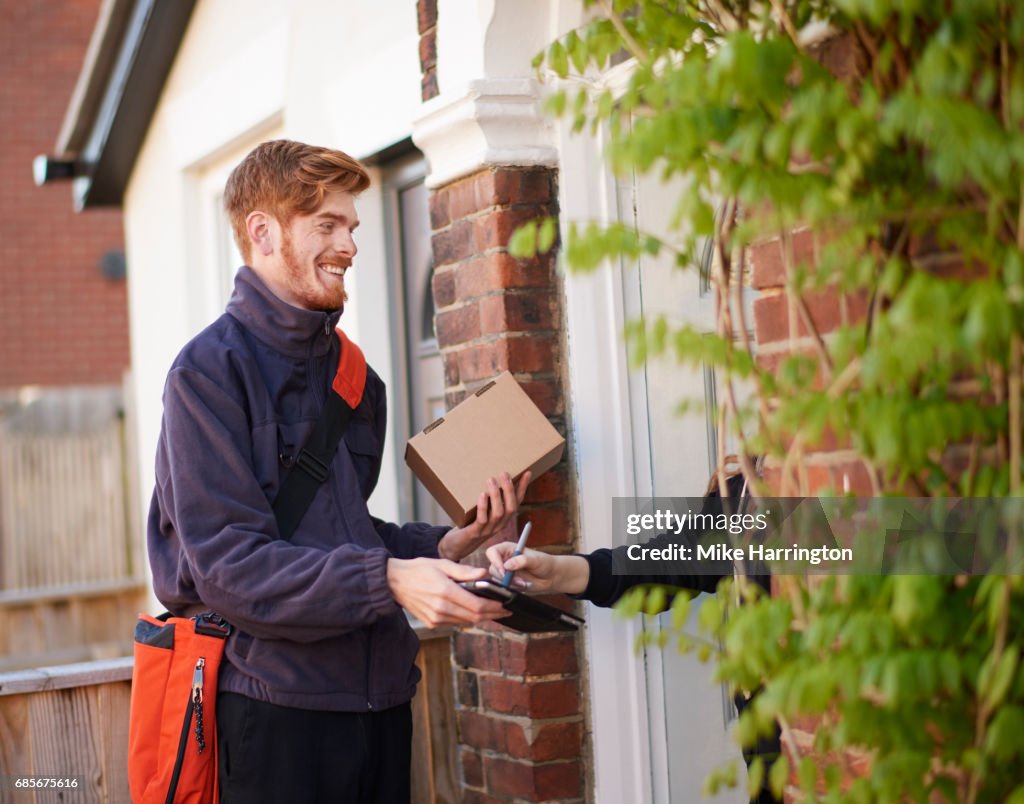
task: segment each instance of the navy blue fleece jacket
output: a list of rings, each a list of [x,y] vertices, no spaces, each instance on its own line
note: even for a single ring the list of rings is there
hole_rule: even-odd
[[[358,711],[387,708],[411,699],[419,674],[413,663],[419,645],[406,617],[389,592],[385,576],[387,558],[437,557],[437,543],[448,528],[415,523],[400,527],[371,517],[366,504],[379,475],[386,423],[385,388],[371,368],[362,401],[354,413],[325,482],[290,540],[281,540],[271,506],[284,475],[317,420],[338,364],[340,343],[333,331],[341,313],[310,312],[277,299],[249,267],[242,267],[225,314],[186,345],[173,363],[164,388],[164,414],[156,461],[156,483],[148,525],[148,546],[156,596],[176,615],[212,608],[236,627],[227,644],[218,688],[281,705],[321,710]]]

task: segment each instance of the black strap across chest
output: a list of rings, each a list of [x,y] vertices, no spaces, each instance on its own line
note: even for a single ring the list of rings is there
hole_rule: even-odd
[[[332,389],[329,393],[320,415],[311,433],[281,485],[273,506],[281,538],[287,540],[291,538],[320,487],[327,480],[330,465],[354,410]]]

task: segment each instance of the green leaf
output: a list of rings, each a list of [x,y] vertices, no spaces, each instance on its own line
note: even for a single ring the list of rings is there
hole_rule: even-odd
[[[980,690],[988,707],[993,709],[1001,704],[1007,693],[1017,671],[1019,654],[1014,647],[1009,647],[995,665],[988,684]]]
[[[717,634],[721,626],[723,618],[723,608],[721,602],[717,596],[712,596],[702,601],[699,611],[698,618],[700,628],[704,633],[713,634]]]
[[[783,754],[777,758],[770,768],[769,775],[769,788],[775,798],[782,801],[785,788],[789,780],[790,770],[788,757]]]
[[[569,70],[569,63],[568,54],[562,42],[556,41],[549,48],[546,61],[550,69],[556,73],[561,78],[566,78]]]
[[[1017,705],[1001,707],[995,714],[986,734],[985,750],[995,761],[1006,762],[1019,761],[1024,758],[1024,707]]]
[[[644,606],[644,610],[646,614],[653,615],[657,614],[665,610],[666,606],[666,591],[664,586],[654,586],[649,589]]]
[[[545,253],[549,252],[554,244],[557,233],[556,223],[554,218],[546,217],[541,222],[538,235],[537,248],[540,253]]]
[[[765,783],[765,779],[766,775],[763,757],[757,756],[751,763],[748,768],[748,792],[751,799],[755,799],[757,795],[761,790]]]
[[[814,758],[809,756],[806,756],[801,759],[798,769],[798,776],[801,788],[806,794],[813,794],[817,787],[818,773],[818,765]]]
[[[684,592],[679,592],[673,599],[671,606],[671,618],[672,628],[678,631],[682,629],[688,620],[690,611],[691,598],[690,595]]]
[[[1024,784],[1014,789],[1006,800],[1006,804],[1024,804]]]
[[[634,587],[626,592],[615,605],[615,609],[617,613],[624,617],[636,617],[643,609],[644,601],[646,597],[645,589],[642,587]]]
[[[564,115],[567,107],[568,99],[566,90],[558,90],[545,97],[544,108],[547,113],[554,117],[560,117]]]
[[[577,73],[583,73],[586,68],[588,56],[586,42],[580,37],[576,31],[572,31],[565,37],[565,44],[566,50],[571,60],[573,67]]]
[[[531,258],[536,256],[538,248],[538,226],[536,221],[530,221],[521,225],[514,231],[509,239],[508,250],[511,255],[518,258]]]

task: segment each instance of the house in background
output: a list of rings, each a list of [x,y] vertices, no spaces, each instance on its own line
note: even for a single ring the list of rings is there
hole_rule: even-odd
[[[96,209],[77,214],[68,202],[66,186],[35,186],[32,169],[35,155],[55,152],[55,139],[66,139],[62,125],[100,9],[100,0],[55,0],[42,5],[2,0],[0,35],[0,176],[4,182],[0,200],[0,412],[0,671],[122,654],[129,650],[133,611],[145,601],[144,557],[137,537],[133,463],[128,458],[124,387],[130,362],[122,216],[119,209]]]
[[[547,43],[586,20],[581,0],[292,0],[107,0],[96,34],[97,57],[83,72],[84,101],[69,112],[80,146],[71,150],[83,168],[72,185],[73,204],[87,211],[117,205],[124,210],[127,249],[140,509],[149,501],[165,373],[181,345],[222,312],[239,259],[220,203],[225,177],[240,158],[260,141],[281,136],[341,148],[369,164],[375,183],[360,199],[359,257],[348,279],[351,302],[341,323],[390,387],[389,453],[371,506],[380,517],[441,519],[437,506],[415,485],[402,460],[405,439],[502,370],[511,370],[570,443],[562,464],[532,484],[523,516],[534,522],[532,544],[556,551],[589,550],[612,545],[611,506],[615,496],[701,496],[721,448],[709,420],[674,415],[679,400],[696,397],[714,408],[715,376],[660,364],[632,371],[620,332],[626,319],[661,314],[710,326],[714,309],[697,271],[681,274],[654,260],[581,277],[561,274],[551,256],[520,262],[507,253],[508,236],[520,223],[543,214],[567,220],[622,221],[656,233],[667,228],[673,188],[613,176],[603,168],[601,136],[577,136],[541,112],[543,90],[530,61]],[[634,651],[637,633],[662,629],[661,618],[626,621],[587,607],[587,626],[578,635],[523,636],[495,628],[463,630],[439,642],[453,674],[448,686],[455,747],[440,759],[453,784],[430,795],[437,800],[500,801],[690,802],[698,799],[707,771],[738,754],[727,737],[733,706],[704,665],[669,651]],[[631,66],[627,60],[593,79],[614,88]],[[742,791],[719,800],[744,801]]]

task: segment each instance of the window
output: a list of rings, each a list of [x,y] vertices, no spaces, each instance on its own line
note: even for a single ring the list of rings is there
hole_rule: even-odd
[[[381,165],[386,227],[388,231],[388,257],[391,300],[391,309],[400,312],[393,316],[393,342],[401,353],[395,361],[396,380],[391,384],[392,410],[404,415],[403,428],[397,430],[401,444],[445,413],[444,374],[442,360],[434,329],[433,273],[430,218],[428,205],[429,193],[425,185],[426,163],[419,151],[412,149],[404,156]],[[402,519],[445,523],[449,518],[422,485],[408,472],[403,472],[399,483],[400,509]]]

